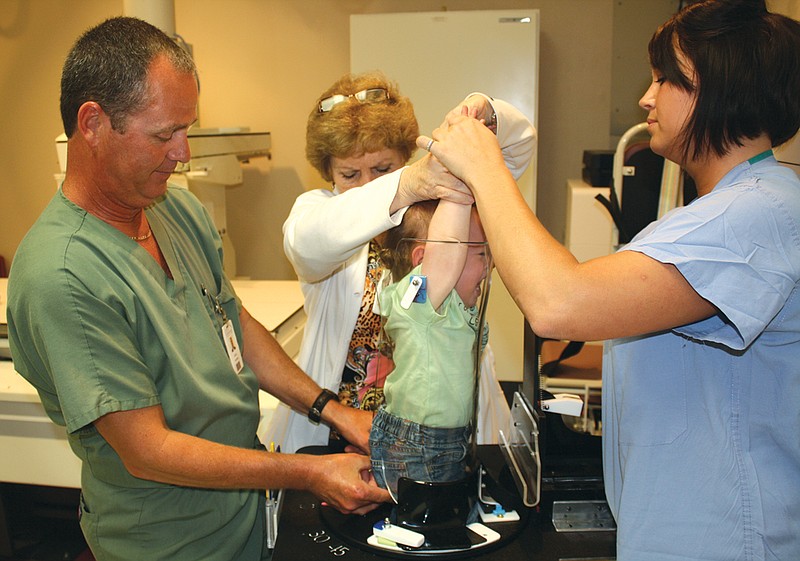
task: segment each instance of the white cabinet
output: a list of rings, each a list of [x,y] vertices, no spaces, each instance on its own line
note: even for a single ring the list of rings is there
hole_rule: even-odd
[[[600,194],[608,198],[610,189],[606,187],[594,187],[579,179],[569,179],[567,183],[568,194],[565,244],[574,256],[581,262],[612,253],[617,242],[617,231],[609,212],[595,197]]]

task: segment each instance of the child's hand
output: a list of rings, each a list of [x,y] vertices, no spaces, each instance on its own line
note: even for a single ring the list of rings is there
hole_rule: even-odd
[[[495,112],[489,100],[485,96],[478,94],[470,96],[449,112],[445,117],[443,125],[456,116],[466,116],[480,121],[496,134],[497,125]]]

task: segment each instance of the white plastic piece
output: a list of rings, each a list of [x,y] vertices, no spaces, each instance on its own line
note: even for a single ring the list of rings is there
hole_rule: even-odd
[[[499,533],[485,526],[480,523],[475,522],[467,525],[467,528],[478,535],[487,540],[484,544],[478,544],[481,545],[487,545],[498,541],[501,537]]]
[[[470,550],[478,549],[499,541],[501,537],[499,533],[489,528],[478,522],[467,524],[467,528],[485,540],[486,541],[471,546]],[[373,534],[367,538],[367,542],[370,546],[390,551],[399,552],[408,552],[396,545],[391,545],[386,541],[380,541],[378,537]],[[440,550],[436,550],[435,554],[459,553],[465,551],[462,549],[444,549]]]
[[[398,525],[391,524],[387,519],[376,523],[373,527],[373,533],[376,537],[383,538],[398,544],[405,545],[409,547],[419,547],[424,544],[425,540],[424,535],[402,527]]]
[[[421,276],[412,276],[410,282],[409,286],[401,300],[401,307],[404,309],[409,309],[421,287],[423,282]]]
[[[572,394],[554,394],[554,398],[541,401],[543,411],[550,413],[555,413],[573,416],[580,416],[583,408],[583,401],[580,396]]]

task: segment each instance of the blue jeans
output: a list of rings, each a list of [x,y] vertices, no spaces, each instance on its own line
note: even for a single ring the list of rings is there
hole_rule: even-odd
[[[370,437],[371,460],[373,473],[378,485],[391,491],[393,498],[397,499],[397,483],[400,477],[406,477],[417,481],[432,482],[450,482],[462,479],[466,476],[468,441],[471,430],[469,426],[456,428],[436,428],[418,424],[387,413],[382,406],[378,411],[373,422]]]

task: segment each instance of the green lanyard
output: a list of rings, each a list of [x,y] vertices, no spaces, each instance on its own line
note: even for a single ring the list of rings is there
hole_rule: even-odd
[[[773,155],[772,149],[769,149],[747,160],[749,164],[753,165],[754,164],[769,157]]]

